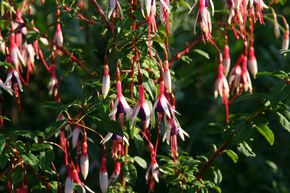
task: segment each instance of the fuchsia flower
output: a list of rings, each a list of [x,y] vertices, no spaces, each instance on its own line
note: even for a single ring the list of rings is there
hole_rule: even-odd
[[[121,18],[123,18],[123,14],[122,9],[118,0],[109,0],[108,16],[109,20],[111,16],[111,15],[115,12],[120,14],[121,16]]]
[[[18,94],[18,87],[21,92],[23,91],[23,89],[22,85],[18,72],[16,70],[12,69],[9,72],[5,81],[6,86],[7,90],[7,92],[11,91],[13,89],[16,95],[16,91]]]
[[[110,85],[110,79],[109,68],[107,64],[104,67],[104,72],[102,86],[102,94],[105,99],[108,93],[109,93]]]
[[[224,75],[224,73],[222,61],[222,56],[220,56],[220,59],[218,69],[218,74],[217,79],[215,83],[215,88],[214,95],[216,99],[218,95],[220,95],[224,102],[228,99],[229,95],[229,88],[228,83]]]
[[[67,167],[67,176],[65,182],[65,193],[73,193],[73,186],[74,180],[73,182],[72,168],[71,164],[68,164]]]
[[[262,11],[264,10],[262,9],[268,9],[269,7],[265,4],[263,0],[255,0],[254,3],[256,6],[256,15],[258,18],[261,24],[264,24],[264,20]]]
[[[212,35],[211,37],[212,29],[212,25],[210,13],[208,10],[209,3],[208,0],[199,0],[198,15],[199,22],[200,24],[201,30],[203,33],[204,39],[211,42],[212,40]]]
[[[13,91],[12,88],[7,86],[2,80],[1,78],[0,80],[0,87],[10,94],[11,95],[13,95]]]
[[[245,91],[249,91],[251,95],[252,93],[252,86],[250,77],[249,73],[247,69],[247,58],[245,55],[243,58],[242,64],[241,79],[241,83],[240,81],[241,86]]]
[[[155,0],[145,0],[147,14],[148,26],[148,43],[149,55],[152,59],[152,47],[151,36],[151,32],[153,32],[155,34],[157,31],[157,27],[155,18],[156,10],[156,5]]]
[[[20,9],[17,9],[16,14],[16,21],[13,26],[13,29],[15,29],[19,27],[19,31],[16,34],[16,44],[19,49],[22,49],[22,34],[25,35],[27,34],[27,29],[24,25],[24,22],[22,18],[22,13]]]
[[[88,141],[84,140],[82,148],[82,154],[80,160],[81,168],[81,172],[84,179],[86,179],[89,171],[89,159],[87,151],[87,142]]]
[[[165,60],[164,65],[164,84],[169,94],[170,93],[172,92],[172,85],[171,81],[172,82],[171,78],[171,74],[169,68],[169,64],[167,60]]]
[[[114,160],[114,171],[110,178],[110,183],[115,182],[118,178],[120,174],[121,170],[121,162],[118,161],[119,158],[123,155],[124,155],[124,149],[122,143],[122,137],[115,134],[113,136],[112,154],[112,156]]]
[[[171,117],[171,107],[169,103],[164,94],[164,81],[162,81],[160,82],[159,95],[155,103],[154,104],[154,110],[159,113],[163,114],[164,112],[170,119]]]
[[[57,23],[56,26],[56,31],[54,36],[53,43],[57,46],[62,47],[63,43],[63,36],[61,28],[61,24],[59,23]]]
[[[128,118],[130,117],[132,113],[132,109],[131,109],[122,93],[122,88],[120,79],[119,81],[118,79],[116,83],[117,91],[117,96],[116,100],[114,104],[114,106],[110,114],[108,115],[112,118],[111,119],[115,117],[116,113],[120,114],[121,113],[126,114],[127,119]]]
[[[138,86],[139,94],[139,100],[138,104],[134,107],[133,112],[131,118],[132,116],[132,125],[135,125],[136,120],[137,116],[143,121],[145,122],[145,127],[148,128],[150,121],[150,115],[151,111],[149,106],[146,100],[145,101],[144,89],[142,85],[141,84]]]
[[[166,31],[167,34],[170,34],[169,24],[170,20],[169,22],[170,17],[169,19],[170,9],[170,0],[160,0],[160,21],[164,23],[165,23]]]
[[[59,85],[58,81],[56,77],[51,77],[51,78],[48,84],[49,94],[51,96],[56,97],[58,94],[58,89]]]
[[[238,93],[240,84],[241,78],[241,76],[242,70],[240,65],[243,59],[244,55],[241,55],[238,60],[237,62],[231,71],[229,77],[229,83],[231,90],[234,88],[238,89],[237,90]]]
[[[254,49],[253,46],[251,46],[249,52],[249,62],[248,62],[250,73],[254,76],[252,77],[256,77],[257,71],[258,73],[257,61],[255,55]]]
[[[27,69],[30,74],[32,74],[35,70],[35,58],[36,54],[32,44],[24,44],[22,52],[22,55],[26,64],[27,64]]]
[[[72,147],[73,149],[76,148],[77,144],[78,144],[79,138],[81,132],[81,128],[79,126],[75,126],[74,131],[73,129],[72,140]]]
[[[99,174],[99,182],[100,188],[102,193],[106,193],[108,189],[109,182],[108,180],[108,176],[106,164],[106,156],[104,152],[103,154],[101,164],[101,168]]]
[[[156,153],[154,148],[151,142],[149,140],[149,148],[151,155],[151,161],[150,165],[147,170],[145,177],[146,180],[148,181],[150,178],[150,181],[154,179],[158,184],[159,180],[159,167],[156,160]]]
[[[231,61],[230,56],[229,46],[227,44],[224,46],[223,61],[223,68],[224,74],[226,77],[229,71],[230,67],[230,65]]]
[[[18,73],[19,73],[21,69],[22,72],[22,67],[20,65],[20,61],[24,66],[25,64],[25,62],[22,55],[21,54],[16,44],[15,39],[15,34],[12,32],[10,36],[9,43],[10,43],[9,50],[10,59],[15,68]]]
[[[288,50],[289,48],[289,28],[288,24],[286,24],[285,31],[283,37],[282,46],[282,50]]]

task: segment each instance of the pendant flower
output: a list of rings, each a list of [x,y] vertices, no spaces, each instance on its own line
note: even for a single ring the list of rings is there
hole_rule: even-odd
[[[150,108],[148,104],[145,99],[144,93],[144,89],[142,85],[139,85],[139,100],[138,104],[134,107],[133,112],[131,118],[132,116],[132,125],[136,125],[135,124],[137,116],[143,121],[145,122],[145,127],[148,128],[150,120],[150,112],[151,114]]]

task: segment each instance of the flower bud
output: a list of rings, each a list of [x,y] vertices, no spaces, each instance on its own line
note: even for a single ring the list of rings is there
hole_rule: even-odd
[[[0,32],[0,50],[2,54],[5,54],[6,52],[6,47],[4,39],[3,39],[1,31]]]
[[[65,193],[73,193],[73,182],[72,171],[72,167],[73,166],[69,165],[67,167],[67,175],[65,183]]]
[[[110,85],[110,78],[109,69],[108,65],[105,65],[104,68],[104,72],[102,86],[102,94],[105,99],[108,93],[109,93]]]
[[[72,148],[74,149],[77,145],[79,138],[79,136],[81,131],[80,127],[76,126],[74,130],[73,129],[72,140]]]
[[[88,174],[89,168],[89,160],[87,150],[87,142],[84,142],[83,145],[81,158],[80,162],[81,166],[81,172],[84,179],[86,179]]]
[[[53,41],[54,44],[61,47],[63,44],[63,36],[60,23],[57,23],[56,28],[56,30]]]
[[[254,49],[251,45],[249,53],[249,60],[248,64],[250,72],[254,78],[255,76],[256,78],[256,75],[258,71],[257,62],[254,51]]]
[[[231,60],[230,59],[229,46],[227,45],[225,45],[224,50],[223,66],[223,71],[225,76],[227,76],[228,72],[229,72]]]
[[[167,60],[166,59],[164,66],[164,82],[165,86],[167,89],[170,94],[172,91],[171,80],[171,76],[169,68],[169,64]]]
[[[108,189],[108,175],[106,165],[106,158],[104,154],[102,158],[101,168],[99,174],[99,182],[100,188],[102,193],[106,193]]]
[[[284,34],[282,44],[282,50],[288,50],[289,46],[289,30],[287,26]],[[288,24],[286,25],[288,26]]]

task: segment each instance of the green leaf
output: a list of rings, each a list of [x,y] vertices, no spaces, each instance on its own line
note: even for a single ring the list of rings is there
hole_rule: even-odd
[[[255,157],[256,155],[252,150],[251,148],[248,144],[248,143],[244,141],[244,142],[238,144],[238,145],[237,149],[246,156],[249,157]]]
[[[32,151],[42,151],[48,149],[53,149],[52,145],[48,144],[40,143],[42,144],[32,144],[32,146],[30,146],[29,150]]]
[[[1,134],[0,135],[0,154],[1,154],[4,148],[6,143],[5,142],[5,136]]]
[[[16,184],[22,180],[24,172],[22,167],[19,165],[18,165],[11,175],[11,182],[12,184]]]
[[[28,154],[22,154],[21,156],[23,160],[31,166],[33,167],[37,167],[39,162],[38,157],[31,153],[26,153]]]
[[[233,151],[229,149],[228,149],[225,151],[227,155],[231,158],[234,163],[237,163],[239,158],[237,154]]]
[[[274,141],[274,134],[272,130],[266,125],[257,125],[255,126],[254,126],[258,131],[260,134],[264,136],[267,141],[268,141],[270,145],[273,145]]]
[[[142,158],[138,156],[135,156],[134,159],[136,163],[140,166],[145,169],[147,168],[147,162]]]
[[[204,57],[207,59],[210,59],[209,54],[202,50],[198,49],[194,49],[193,52],[195,52]]]
[[[290,131],[290,120],[285,117],[287,116],[285,116],[281,113],[280,112],[276,112],[279,119],[280,124],[282,125],[284,129],[286,129],[289,133]]]
[[[54,122],[48,126],[45,130],[45,135],[46,139],[48,139],[54,135],[56,133],[63,127],[65,126],[66,122],[65,120],[62,120]]]
[[[4,169],[7,163],[8,159],[9,158],[7,153],[2,152],[1,154],[0,152],[0,168],[3,169]]]

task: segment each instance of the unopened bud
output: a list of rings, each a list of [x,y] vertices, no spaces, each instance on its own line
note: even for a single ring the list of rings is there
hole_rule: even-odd
[[[254,49],[251,45],[249,53],[249,60],[248,64],[250,72],[254,78],[255,76],[256,78],[256,75],[258,71],[257,62],[254,51]]]
[[[171,79],[171,75],[170,73],[168,61],[166,59],[164,66],[164,82],[165,86],[167,89],[170,94],[172,91]]]
[[[102,94],[105,99],[108,93],[109,93],[110,85],[110,80],[109,69],[108,65],[105,65],[104,68],[104,72],[102,86]]]
[[[108,175],[106,165],[106,158],[104,155],[102,158],[101,168],[99,174],[99,182],[100,188],[102,193],[106,193],[108,189]]]

